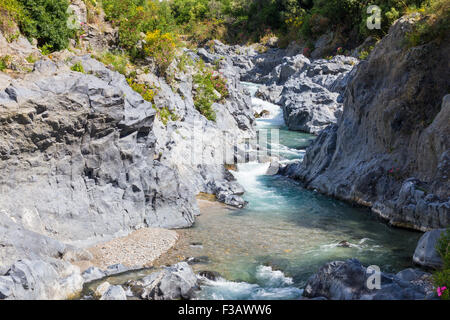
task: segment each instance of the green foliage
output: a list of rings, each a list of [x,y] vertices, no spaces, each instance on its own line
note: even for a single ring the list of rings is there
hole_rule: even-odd
[[[173,121],[177,121],[179,118],[176,114],[170,111],[168,107],[165,107],[158,109],[155,107],[154,107],[157,112],[157,115],[161,121],[166,126],[169,120]]]
[[[21,4],[16,0],[0,0],[0,31],[1,31],[7,34],[10,34],[15,31],[15,24],[18,24],[21,20],[25,19],[25,13]]]
[[[111,21],[113,25],[119,27],[119,40],[122,47],[129,51],[132,57],[138,57],[142,53],[136,46],[141,38],[140,34],[159,30],[163,33],[167,33],[173,31],[175,24],[174,18],[167,2],[165,1],[160,2],[156,0],[103,0],[103,6],[107,20]]]
[[[52,48],[53,46],[49,44],[44,44],[40,49],[42,54],[44,55],[48,55],[53,52]]]
[[[31,38],[36,38],[40,47],[46,46],[54,51],[62,50],[68,47],[69,39],[74,35],[74,31],[69,29],[67,25],[68,15],[67,11],[69,3],[68,0],[18,0],[21,4],[25,13],[20,22],[20,28],[25,35]]]
[[[177,48],[175,37],[172,33],[163,33],[159,30],[155,30],[155,31],[147,33],[143,47],[144,54],[153,58],[158,67],[161,74],[165,74],[168,68],[172,62],[175,56],[176,46]]]
[[[449,34],[450,26],[450,2],[446,0],[427,0],[421,8],[417,10],[422,16],[421,20],[414,26],[414,30],[407,35],[407,45],[410,47],[426,44],[432,41],[443,42]]]
[[[364,60],[367,59],[370,53],[374,48],[375,47],[371,46],[366,50],[364,50],[359,53],[359,58],[360,60]]]
[[[156,90],[145,84],[134,82],[136,81],[132,78],[130,77],[126,79],[131,88],[142,96],[144,100],[148,101],[153,103],[155,94],[156,94]]]
[[[0,71],[3,71],[8,68],[9,64],[11,60],[11,57],[9,55],[5,55],[7,56],[0,57]]]
[[[185,53],[182,53],[178,58],[178,62],[177,66],[178,70],[183,71],[181,72],[186,72],[187,68],[187,66],[193,66],[194,64],[193,60]]]
[[[433,279],[436,289],[442,287],[447,287],[447,290],[443,291],[441,298],[445,300],[450,300],[450,229],[447,229],[441,236],[437,244],[436,249],[441,257],[443,262],[443,266],[442,270],[436,271],[433,275]]]
[[[81,63],[79,62],[76,63],[70,68],[71,70],[76,72],[85,73],[85,71]]]
[[[211,69],[206,67],[202,61],[197,64],[198,72],[193,77],[194,84],[197,86],[196,92],[194,98],[194,104],[197,110],[209,120],[215,121],[216,115],[212,107],[214,102],[218,102],[227,97],[229,94],[227,87],[225,78],[218,73]]]
[[[30,54],[30,55],[26,57],[26,60],[27,62],[32,64],[36,62],[37,60],[35,56],[32,55],[34,54]]]

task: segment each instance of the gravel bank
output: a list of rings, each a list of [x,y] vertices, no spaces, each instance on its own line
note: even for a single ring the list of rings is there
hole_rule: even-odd
[[[175,244],[178,239],[178,234],[176,231],[159,228],[144,228],[133,232],[124,237],[117,238],[107,242],[101,243],[87,249],[92,254],[93,259],[86,261],[80,261],[76,263],[83,271],[92,265],[102,269],[114,264],[120,263],[130,268],[150,266],[154,260],[158,258],[164,253],[168,251]]]

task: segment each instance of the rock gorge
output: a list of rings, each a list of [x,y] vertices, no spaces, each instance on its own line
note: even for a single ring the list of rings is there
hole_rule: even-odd
[[[192,226],[199,212],[196,197],[199,193],[213,194],[221,202],[239,208],[245,207],[244,190],[225,166],[222,151],[233,156],[233,160],[245,160],[245,150],[235,145],[257,136],[251,98],[240,81],[262,84],[256,94],[259,98],[281,106],[288,129],[314,133],[317,137],[307,149],[304,160],[290,163],[282,167],[278,173],[300,181],[307,187],[333,197],[366,206],[394,226],[426,231],[450,226],[449,169],[450,70],[447,62],[450,51],[449,41],[406,49],[403,40],[415,21],[414,16],[398,19],[365,62],[349,56],[336,56],[331,59],[310,59],[301,54],[301,48],[292,45],[285,49],[270,48],[262,53],[249,46],[229,46],[216,40],[197,50],[182,49],[192,62],[202,61],[215,66],[227,81],[228,96],[212,106],[217,116],[215,121],[207,120],[194,106],[193,68],[175,71],[176,86],[152,72],[139,72],[138,81],[158,89],[153,105],[132,89],[124,76],[88,55],[78,55],[68,51],[56,53],[52,59],[45,57],[34,63],[32,71],[17,79],[0,72],[0,299],[66,299],[80,293],[83,283],[105,277],[105,271],[93,268],[82,273],[67,257],[86,254],[84,247],[124,235],[142,227],[183,228]],[[346,299],[424,299],[432,296],[427,273],[409,268],[394,275],[383,273],[383,290],[376,294],[365,292],[366,270],[357,260],[329,263],[308,281],[304,295],[309,298]],[[142,299],[189,299],[198,287],[198,278],[184,262],[130,283],[126,287]],[[436,234],[427,246],[429,232],[420,242],[413,261],[426,267],[440,265],[434,250]],[[2,41],[8,53],[25,57],[36,49],[22,37],[11,44]],[[101,299],[126,299],[122,286],[105,286]],[[164,123],[157,114],[166,107],[177,119]],[[101,46],[110,45],[97,40],[103,36],[93,32],[91,40]],[[193,138],[203,142],[200,149],[192,147]],[[82,65],[83,73],[70,70],[76,64]],[[112,266],[111,274],[124,271],[120,266]],[[350,296],[342,294],[350,290],[356,293]],[[202,162],[191,162],[193,156]],[[229,139],[223,140],[225,131]]]

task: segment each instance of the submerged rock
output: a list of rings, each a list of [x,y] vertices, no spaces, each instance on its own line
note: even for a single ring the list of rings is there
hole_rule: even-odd
[[[202,264],[207,264],[211,261],[210,260],[208,256],[199,256],[197,257],[190,257],[185,260],[189,265]]]
[[[339,247],[343,247],[347,248],[351,247],[351,245],[348,241],[342,240],[344,241],[340,241],[337,245]]]
[[[433,286],[431,280],[431,275],[417,270],[409,269],[401,271],[397,275],[379,272],[380,284],[380,288],[371,288],[367,283],[375,284],[370,277],[374,275],[374,270],[370,270],[361,265],[359,261],[355,259],[351,259],[346,261],[335,261],[328,263],[321,267],[317,273],[310,277],[306,285],[303,295],[309,298],[316,298],[323,297],[334,300],[401,300],[430,299],[434,297]]]
[[[212,281],[216,281],[217,279],[221,278],[221,274],[215,271],[210,271],[206,270],[204,271],[200,271],[198,274],[199,276],[207,279]]]

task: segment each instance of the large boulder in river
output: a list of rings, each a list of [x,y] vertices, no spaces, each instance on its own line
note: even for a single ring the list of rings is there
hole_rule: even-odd
[[[450,225],[449,179],[450,163],[450,125],[450,95],[447,95],[450,84],[450,69],[447,61],[450,54],[450,41],[432,42],[413,48],[405,46],[405,36],[413,27],[416,21],[414,17],[408,16],[397,21],[386,36],[377,44],[367,60],[360,63],[351,78],[343,97],[344,101],[343,113],[336,126],[322,132],[317,140],[308,148],[303,163],[291,164],[281,172],[287,175],[303,181],[307,187],[318,190],[329,195],[368,206],[392,225],[425,231]]]
[[[423,267],[432,268],[436,269],[441,267],[443,263],[441,258],[439,254],[436,249],[438,241],[441,236],[445,231],[445,229],[437,229],[426,232],[421,238],[418,243],[413,256],[413,262]]]
[[[109,286],[107,290],[105,292],[101,297],[100,300],[127,300],[126,294],[122,286],[118,285],[112,285],[114,286]]]
[[[323,297],[334,300],[400,300],[423,299],[430,299],[434,297],[433,287],[431,281],[431,275],[419,270],[409,269],[404,270],[395,275],[381,272],[374,275],[375,269],[365,268],[357,259],[351,259],[346,261],[334,261],[326,264],[315,274],[308,279],[303,295],[309,298]],[[380,280],[380,287],[377,288],[367,284],[375,284],[371,277],[378,275]]]

